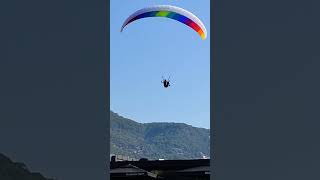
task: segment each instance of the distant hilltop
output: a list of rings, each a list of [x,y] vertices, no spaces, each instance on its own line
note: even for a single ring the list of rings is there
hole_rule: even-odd
[[[111,129],[110,136],[111,154],[118,154],[137,159],[146,158],[151,160],[166,159],[164,160],[177,159],[205,159],[210,158],[210,130],[208,129],[193,127],[183,123],[139,123],[127,118],[121,116],[111,111],[110,114],[110,123]]]

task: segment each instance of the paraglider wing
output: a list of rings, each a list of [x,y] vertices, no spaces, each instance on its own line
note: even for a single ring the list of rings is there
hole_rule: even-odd
[[[129,24],[134,21],[142,18],[153,17],[164,17],[173,19],[178,21],[190,27],[200,35],[202,39],[206,39],[207,35],[207,33],[206,29],[204,25],[199,18],[198,18],[190,12],[181,8],[175,6],[167,5],[157,5],[159,6],[154,6],[141,9],[137,11],[127,18],[122,27],[121,28],[121,33],[125,27]]]

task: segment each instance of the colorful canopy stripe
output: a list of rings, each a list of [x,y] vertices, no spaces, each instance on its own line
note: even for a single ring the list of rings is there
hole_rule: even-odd
[[[124,23],[121,29],[121,33],[125,27],[132,22],[139,19],[150,17],[164,17],[176,20],[190,27],[196,31],[201,37],[202,39],[206,39],[207,33],[206,29],[202,22],[196,16],[189,12],[181,8],[173,6],[167,5],[160,5],[151,7],[141,9],[137,11],[127,18],[127,19]]]

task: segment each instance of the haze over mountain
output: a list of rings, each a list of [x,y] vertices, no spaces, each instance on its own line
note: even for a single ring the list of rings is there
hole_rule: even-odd
[[[111,126],[110,135],[111,154],[116,154],[125,155],[134,158],[141,159],[139,158],[158,159],[191,159],[210,158],[210,130],[208,129],[193,127],[183,123],[139,123],[127,118],[121,116],[111,111],[110,114],[110,128]]]

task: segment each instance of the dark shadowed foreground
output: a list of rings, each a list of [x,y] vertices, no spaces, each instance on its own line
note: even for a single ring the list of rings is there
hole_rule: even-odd
[[[0,179],[3,180],[52,180],[54,179],[44,177],[42,174],[38,173],[30,172],[24,163],[16,162],[11,161],[9,158],[4,155],[0,153]]]

